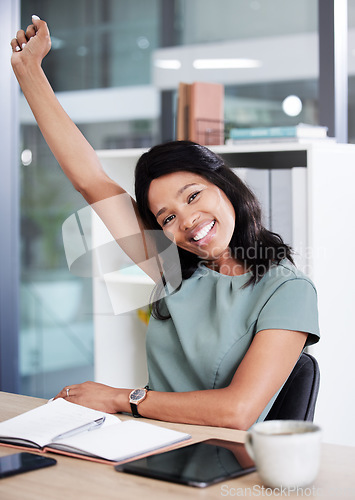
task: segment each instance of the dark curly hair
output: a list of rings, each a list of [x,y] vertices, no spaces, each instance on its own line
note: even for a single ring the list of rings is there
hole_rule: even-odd
[[[291,247],[283,242],[281,236],[268,230],[263,226],[261,208],[257,198],[244,182],[227,166],[222,158],[207,148],[191,141],[174,141],[155,146],[141,156],[137,163],[135,171],[135,191],[138,210],[146,229],[162,229],[154,215],[149,209],[148,196],[151,181],[166,174],[182,171],[193,172],[203,177],[221,189],[226,195],[234,207],[235,215],[235,228],[229,246],[234,257],[244,264],[245,268],[251,272],[251,277],[245,286],[253,284],[260,280],[272,264],[278,264],[284,257],[293,263]],[[196,255],[178,247],[183,280],[189,278],[199,265],[200,258]],[[153,315],[159,319],[167,318],[159,312],[159,300],[153,303]]]

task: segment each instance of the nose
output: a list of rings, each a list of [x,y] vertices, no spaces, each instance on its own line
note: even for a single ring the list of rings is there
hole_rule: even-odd
[[[189,230],[190,228],[194,226],[194,225],[198,219],[198,215],[195,211],[191,211],[188,207],[182,215],[181,222],[181,229],[185,231]]]

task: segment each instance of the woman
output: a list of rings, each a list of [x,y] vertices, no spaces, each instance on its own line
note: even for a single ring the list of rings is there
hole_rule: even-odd
[[[160,420],[247,429],[256,421],[265,417],[281,387],[290,373],[304,347],[319,340],[316,294],[313,284],[293,266],[289,247],[276,235],[262,227],[259,205],[250,191],[223,163],[221,159],[206,148],[190,142],[175,142],[155,147],[141,157],[136,168],[136,204],[102,169],[95,153],[59,104],[41,68],[41,62],[50,49],[50,37],[46,23],[35,16],[25,32],[20,30],[12,41],[12,65],[18,81],[48,144],[68,178],[90,204],[110,199],[110,210],[100,214],[114,236],[120,238],[134,234],[141,228],[159,230],[175,242],[179,250],[183,280],[178,290],[155,303],[147,334],[147,350],[149,374],[149,388],[134,392],[91,382],[67,386],[57,396],[79,404],[108,412],[125,412]],[[158,283],[162,277],[153,267],[147,271]],[[144,260],[128,248],[127,252],[138,263]]]

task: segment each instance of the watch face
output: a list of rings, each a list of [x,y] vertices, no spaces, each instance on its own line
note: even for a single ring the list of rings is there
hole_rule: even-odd
[[[145,397],[146,393],[146,390],[144,389],[136,389],[130,393],[130,401],[133,402],[138,402]]]

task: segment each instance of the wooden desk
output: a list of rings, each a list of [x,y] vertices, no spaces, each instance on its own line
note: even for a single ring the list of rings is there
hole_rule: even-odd
[[[171,500],[206,498],[251,498],[255,497],[270,498],[296,497],[330,499],[355,498],[355,448],[323,444],[321,469],[315,484],[295,492],[269,489],[263,486],[256,472],[245,476],[202,489],[175,484],[116,472],[112,465],[105,465],[48,453],[58,461],[56,466],[11,477],[0,480],[0,500],[7,500],[64,500],[140,499]],[[235,430],[209,427],[164,423],[159,421],[160,425],[188,432],[195,442],[212,437],[243,442],[245,432]],[[0,422],[43,404],[45,400],[0,392]],[[18,452],[18,450],[0,446],[0,456]],[[131,418],[126,416],[119,416],[123,419]]]

